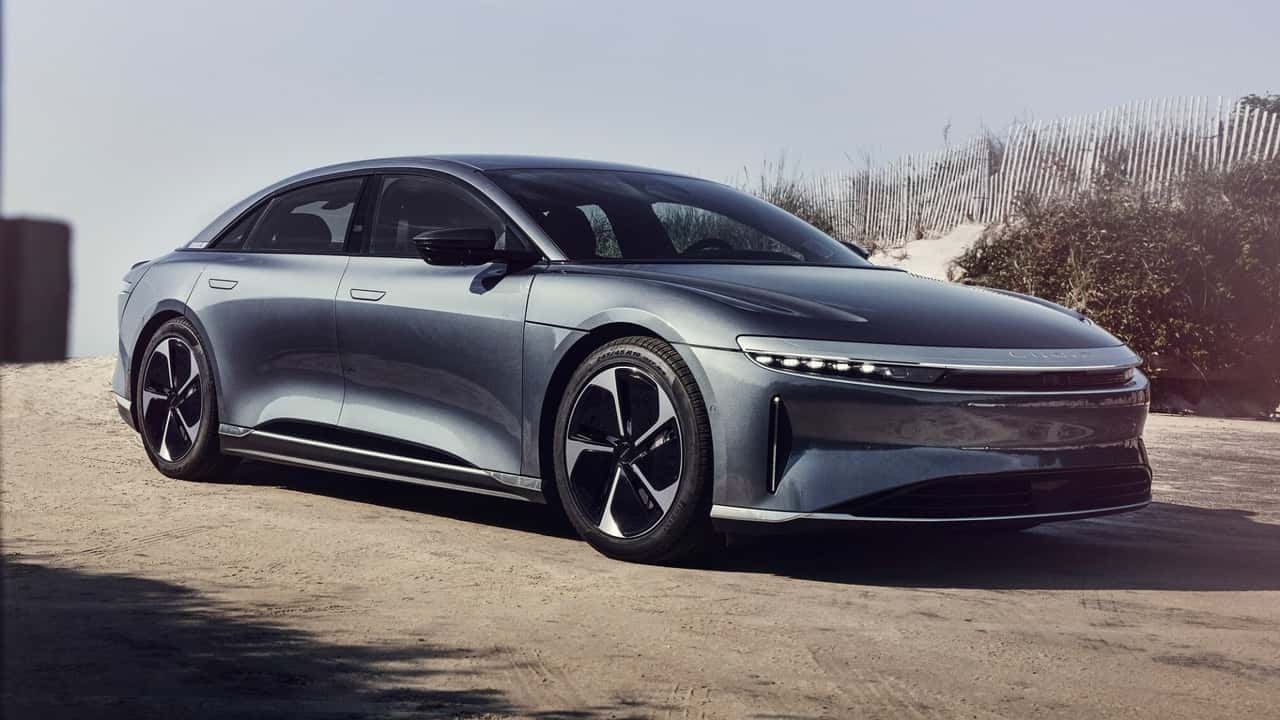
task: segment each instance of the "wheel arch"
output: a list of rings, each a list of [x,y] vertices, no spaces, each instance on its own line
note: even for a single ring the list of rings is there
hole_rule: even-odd
[[[159,305],[140,331],[134,345],[130,360],[129,375],[129,383],[130,401],[136,392],[136,386],[147,346],[158,331],[164,324],[176,318],[182,318],[188,321],[195,330],[210,368],[215,396],[219,408],[223,406],[216,357],[203,324],[187,305],[176,301],[169,301]],[[131,406],[130,411],[137,424],[136,408]]]
[[[556,489],[554,459],[555,421],[560,402],[572,375],[591,352],[614,340],[627,337],[651,337],[676,346],[680,340],[667,337],[650,327],[631,322],[609,322],[594,328],[577,340],[564,352],[548,381],[539,410],[537,448],[538,468],[542,481],[542,491],[549,505],[561,502]],[[700,368],[694,367],[686,353],[680,353],[686,364],[690,364],[696,383],[702,376]],[[706,390],[699,381],[699,390],[703,393],[705,402]],[[714,461],[714,434],[710,450]]]

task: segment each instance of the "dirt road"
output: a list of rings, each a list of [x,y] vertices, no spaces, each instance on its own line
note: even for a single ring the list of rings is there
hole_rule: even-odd
[[[135,436],[118,420],[108,394],[110,359],[0,368],[4,581],[4,717],[202,717],[273,716],[794,718],[1265,717],[1280,716],[1280,424],[1153,416],[1147,436],[1157,475],[1156,502],[1140,514],[1043,527],[1016,536],[864,534],[841,538],[773,539],[735,547],[697,568],[643,567],[606,560],[529,506],[413,487],[251,464],[217,484],[167,480],[149,466]]]

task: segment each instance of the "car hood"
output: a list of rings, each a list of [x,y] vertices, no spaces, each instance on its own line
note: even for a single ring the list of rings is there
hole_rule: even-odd
[[[616,265],[581,265],[577,269],[676,286],[738,310],[743,333],[905,345],[929,345],[946,347],[1078,349],[1118,346],[1121,342],[1077,313],[1037,298],[939,281],[888,268],[689,263],[656,263]]]

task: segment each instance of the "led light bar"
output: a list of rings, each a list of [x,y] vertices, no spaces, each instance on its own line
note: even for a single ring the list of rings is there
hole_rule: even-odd
[[[836,358],[770,353],[748,353],[749,357],[756,363],[765,367],[818,376],[877,382],[924,384],[933,383],[944,374],[945,369],[910,365],[881,363],[850,358]]]

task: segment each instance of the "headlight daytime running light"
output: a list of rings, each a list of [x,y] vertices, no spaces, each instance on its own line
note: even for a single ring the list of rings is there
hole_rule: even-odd
[[[1124,346],[1075,350],[1039,350],[898,346],[870,343],[747,336],[738,337],[738,346],[749,360],[760,367],[798,375],[854,382],[934,388],[951,392],[996,392],[1033,393],[1093,392],[1127,388],[1140,376],[1135,368],[1141,360]]]
[[[765,367],[775,369],[779,368],[807,375],[878,382],[925,384],[934,383],[945,371],[939,368],[900,364],[890,364],[851,358],[835,358],[773,353],[747,353],[755,363]]]

